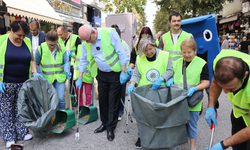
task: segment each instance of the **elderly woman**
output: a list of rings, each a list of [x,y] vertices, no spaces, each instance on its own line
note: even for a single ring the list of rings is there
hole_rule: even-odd
[[[130,55],[130,61],[129,68],[127,70],[128,74],[131,75],[132,75],[134,67],[136,62],[136,58],[138,54],[138,46],[141,39],[142,38],[147,35],[149,35],[153,37],[153,35],[150,28],[148,27],[143,27],[140,32],[139,37],[139,38],[133,48]]]
[[[177,84],[183,88],[183,76],[182,71],[184,60],[186,63],[186,79],[188,87],[189,87],[187,96],[190,97],[194,94],[193,93],[199,90],[203,90],[209,86],[209,73],[208,68],[205,61],[201,58],[197,56],[196,55],[197,50],[196,46],[196,42],[192,39],[185,39],[181,44],[181,49],[183,58],[178,59],[174,65],[173,68],[175,73],[173,78],[166,82],[166,86],[170,87],[171,84]],[[188,137],[190,138],[190,142],[191,150],[196,150],[196,140],[198,135],[198,131],[197,124],[199,118],[199,114],[202,108],[202,101],[200,101],[197,105],[193,107],[189,107],[190,118],[190,122],[186,125],[187,133]]]
[[[35,59],[37,66],[41,63],[41,66],[42,72],[38,66],[38,73],[43,74],[46,79],[54,86],[57,91],[59,100],[58,108],[59,110],[64,109],[65,109],[65,87],[66,75],[69,80],[71,78],[71,74],[69,71],[69,62],[68,58],[64,45],[62,45],[58,44],[58,34],[54,31],[49,31],[46,36],[46,42],[42,43],[38,48],[37,52],[35,54]]]
[[[156,48],[155,46],[155,42],[152,37],[153,36],[147,35],[140,40],[138,47],[138,54],[134,71],[131,80],[129,87],[128,86],[127,90],[130,96],[130,94],[133,90],[136,84],[139,86],[151,84],[153,84],[152,89],[155,89],[154,90],[158,89],[160,85],[164,85],[164,83],[163,82],[168,80],[173,74],[172,62],[169,56],[169,52],[162,51]],[[141,147],[140,136],[135,144],[136,148],[140,148]]]
[[[0,89],[0,134],[3,139],[6,143],[7,148],[15,143],[15,139],[20,140],[28,140],[32,138],[32,135],[28,134],[28,130],[19,120],[17,104],[18,96],[19,91],[23,83],[32,76],[41,76],[37,73],[36,65],[33,56],[30,40],[24,36],[29,32],[29,26],[24,22],[20,20],[16,20],[10,24],[11,29],[11,33],[0,36]]]

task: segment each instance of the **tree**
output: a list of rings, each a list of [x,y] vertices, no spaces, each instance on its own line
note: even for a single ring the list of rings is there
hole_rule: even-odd
[[[156,5],[160,6],[160,11],[157,11],[156,17],[154,21],[155,25],[155,29],[156,31],[160,31],[162,28],[160,21],[161,17],[158,17],[162,15],[165,16],[166,21],[161,21],[167,23],[167,27],[168,25],[168,17],[171,12],[175,11],[180,12],[184,20],[186,18],[194,17],[211,14],[212,13],[218,13],[223,10],[223,5],[226,1],[231,2],[235,1],[233,0],[167,0],[169,1],[163,0],[155,0],[153,1],[157,4]],[[166,31],[168,30],[163,30]]]
[[[134,13],[136,18],[138,22],[138,28],[141,29],[141,27],[145,26],[147,22],[146,19],[146,15],[144,11],[147,0],[99,0],[102,1],[105,3],[105,9],[103,9],[103,11],[107,11],[117,13],[122,13],[129,12]]]

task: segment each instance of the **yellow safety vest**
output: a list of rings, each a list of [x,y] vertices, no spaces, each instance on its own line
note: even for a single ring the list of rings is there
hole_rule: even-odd
[[[95,62],[94,58],[91,54],[91,44],[84,41],[84,43],[83,41],[85,47],[87,51],[87,56],[88,66],[84,73],[83,74],[82,81],[88,83],[92,84],[92,74],[94,78],[95,76],[96,78],[97,72],[97,67],[96,65],[94,66]],[[78,45],[77,51],[77,55],[75,61],[74,75],[73,79],[76,80],[77,80],[77,79],[79,75],[79,70],[78,65],[80,64],[80,60],[82,53],[82,46],[84,45],[80,44],[82,45]],[[95,67],[96,68],[93,68],[91,67]]]
[[[72,54],[75,55],[76,49],[77,49],[75,45],[78,35],[72,34],[71,35],[68,40],[65,47],[66,47],[66,51],[69,50],[71,50]],[[59,37],[58,43],[63,44],[64,46],[64,41],[60,38]],[[75,59],[73,58],[71,58],[71,66],[73,66]],[[71,39],[71,46],[70,43],[70,37]]]
[[[180,46],[183,40],[188,39],[186,38],[191,38],[192,36],[193,35],[182,30],[175,45],[174,46],[172,38],[171,33],[170,31],[166,33],[162,36],[162,40],[164,44],[164,46],[163,50],[168,51],[170,54],[170,56],[172,60],[172,61],[174,65],[174,62],[180,58],[182,58],[182,55]]]
[[[155,61],[148,61],[146,57],[146,55],[142,55],[141,57],[137,56],[137,60],[136,63],[138,68],[139,74],[140,72],[141,77],[138,83],[138,87],[139,86],[150,84],[153,84],[155,80],[159,78],[160,76],[166,72],[168,63],[169,56],[169,52],[159,51],[158,57],[157,57]],[[164,83],[161,84],[164,85]]]
[[[197,56],[190,62],[190,63],[186,69],[186,73],[187,87],[189,89],[198,85],[199,83],[200,85],[200,76],[203,68],[206,63],[204,60]],[[177,60],[173,66],[174,72],[174,83],[178,85],[179,87],[183,89],[184,86],[183,81],[183,76],[182,72],[183,64],[183,58],[181,58]],[[201,111],[202,105],[202,101],[200,101],[197,105],[193,107],[189,107],[189,111]]]
[[[60,83],[64,82],[66,80],[66,76],[64,72],[63,55],[65,52],[65,48],[64,46],[60,44],[61,50],[57,52],[56,53],[56,61],[53,59],[50,51],[48,46],[46,42],[43,42],[38,48],[40,54],[42,59],[41,60],[41,67],[44,77],[52,84],[55,80],[55,79]],[[41,52],[41,46],[42,48],[42,55]]]
[[[0,78],[2,82],[3,80],[4,74],[5,58],[5,54],[7,46],[8,38],[9,34],[4,34],[6,35],[1,35],[0,38],[0,43],[1,41],[0,48]],[[28,48],[30,52],[31,53],[32,53],[31,42],[29,38],[25,37],[23,40]],[[30,62],[29,74],[29,78],[31,78],[31,70],[32,58]]]
[[[250,80],[248,80],[248,82],[245,88],[240,90],[234,96],[233,92],[226,93],[229,99],[233,105],[233,113],[235,118],[237,118],[242,117],[247,127],[248,126],[250,125],[249,111],[250,107]],[[250,64],[250,57],[249,55],[238,51],[232,50],[223,49],[217,56],[214,61],[213,70],[215,70],[216,63],[222,58],[227,57],[235,57],[240,58],[249,65],[248,66],[249,68]]]
[[[116,52],[114,47],[113,46],[112,44],[111,46],[110,31],[115,29],[113,28],[99,28],[98,31],[100,31],[101,40],[102,50],[104,58],[111,69],[115,72],[120,72],[122,70],[119,58],[119,56]]]

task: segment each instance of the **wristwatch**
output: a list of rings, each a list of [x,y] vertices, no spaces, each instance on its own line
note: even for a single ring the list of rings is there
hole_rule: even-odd
[[[226,149],[230,147],[226,147],[223,142],[222,140],[220,143],[223,149]]]
[[[124,73],[127,71],[125,70],[120,71],[123,73]]]
[[[34,73],[37,73],[37,71],[33,71],[31,72],[33,76]]]

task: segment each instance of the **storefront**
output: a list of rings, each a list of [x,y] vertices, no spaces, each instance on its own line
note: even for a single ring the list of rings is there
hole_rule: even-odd
[[[74,34],[78,34],[78,30],[81,25],[85,24],[85,22],[87,21],[83,20],[82,11],[81,12],[82,8],[81,0],[47,0],[51,5],[57,13],[62,19],[63,21],[63,25],[67,28],[69,32],[73,32]]]
[[[242,20],[243,16],[242,11],[242,1],[240,0],[234,0],[234,2],[232,3],[226,3],[224,6],[223,11],[222,18],[219,22],[219,36],[226,35],[228,36],[229,46],[231,49],[235,49],[239,44],[241,40],[245,33],[245,28],[244,23],[245,25],[245,19],[244,21]]]
[[[37,20],[40,24],[41,25],[49,24],[51,29],[53,29],[51,26],[54,27],[58,25],[62,25],[63,22],[61,18],[60,17],[48,3],[46,0],[41,0],[37,1],[33,0],[5,0],[1,1],[3,7],[5,6],[7,10],[5,13],[3,8],[0,11],[6,15],[10,16],[9,17],[9,21],[11,22],[18,19],[22,20],[28,23],[32,21],[33,20]],[[41,28],[43,28],[42,25]]]

